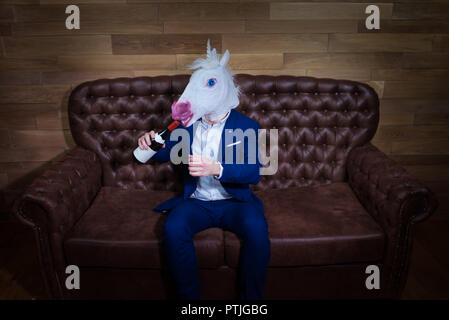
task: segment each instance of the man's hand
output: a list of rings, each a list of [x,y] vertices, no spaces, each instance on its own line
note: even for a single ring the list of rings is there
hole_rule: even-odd
[[[189,155],[189,172],[191,176],[208,176],[212,175],[219,176],[220,172],[220,162],[215,162],[208,158],[200,155]]]
[[[148,149],[151,144],[151,138],[153,138],[154,140],[155,134],[155,133],[152,129],[151,131],[146,133],[138,139],[138,144],[141,150],[148,150]],[[165,148],[165,144],[163,144],[164,149]]]

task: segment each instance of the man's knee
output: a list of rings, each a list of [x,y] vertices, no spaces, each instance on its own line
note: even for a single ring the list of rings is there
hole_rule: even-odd
[[[268,224],[262,212],[253,209],[242,213],[243,218],[241,222],[244,233],[245,238],[248,238],[252,240],[261,242],[267,240],[269,236],[268,228]]]

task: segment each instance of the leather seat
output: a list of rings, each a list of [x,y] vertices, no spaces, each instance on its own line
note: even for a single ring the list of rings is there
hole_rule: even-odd
[[[157,204],[172,197],[175,192],[125,189],[114,187],[103,187],[100,191],[92,205],[65,238],[64,244],[65,252],[68,263],[83,267],[151,268],[158,268],[165,267],[161,244],[163,226],[166,216],[152,210]],[[217,228],[211,228],[198,233],[193,240],[197,251],[198,263],[200,268],[215,268],[224,264],[223,231]]]
[[[283,267],[294,266],[339,264],[359,262],[378,261],[382,258],[385,238],[382,229],[363,208],[347,183],[333,183],[305,188],[300,187],[265,191],[257,191],[256,195],[264,202],[265,215],[268,221],[271,244],[271,253],[270,266]],[[229,265],[235,267],[238,263],[241,242],[237,235],[225,230],[225,259]]]
[[[291,188],[282,190],[260,191],[255,192],[264,202],[265,212],[269,225],[272,253],[269,266],[295,266],[337,264],[358,261],[364,262],[380,260],[383,254],[384,238],[383,232],[360,204],[347,183],[334,183],[307,188]],[[87,267],[114,267],[159,268],[163,265],[162,252],[160,244],[162,237],[162,227],[166,216],[152,211],[157,204],[173,196],[174,192],[124,189],[109,187],[103,187],[93,204],[68,235],[65,241],[65,251],[69,263]],[[199,232],[194,238],[199,266],[203,268],[216,268],[225,264],[234,267],[238,265],[241,241],[234,233],[215,228]]]

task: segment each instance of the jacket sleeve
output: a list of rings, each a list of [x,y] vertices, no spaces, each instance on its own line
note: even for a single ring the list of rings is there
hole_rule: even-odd
[[[244,159],[243,164],[237,163],[230,163],[220,162],[223,168],[221,177],[218,180],[224,183],[256,184],[260,181],[260,169],[262,165],[259,159],[259,141],[258,134],[260,126],[257,122],[254,128],[256,132],[256,144],[255,148],[256,152],[256,159],[255,163],[249,163],[248,154],[249,153],[248,140],[245,136],[244,145]]]

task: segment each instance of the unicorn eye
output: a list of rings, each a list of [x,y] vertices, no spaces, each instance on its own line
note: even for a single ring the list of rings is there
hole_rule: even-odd
[[[212,87],[216,84],[217,80],[214,78],[210,78],[207,83],[208,86],[211,87]]]

